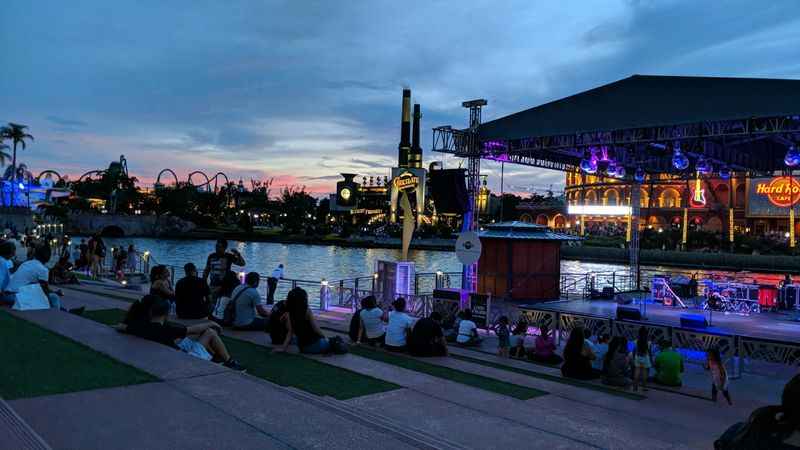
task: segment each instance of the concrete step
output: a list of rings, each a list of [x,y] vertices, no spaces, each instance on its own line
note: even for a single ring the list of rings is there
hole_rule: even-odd
[[[51,450],[51,447],[16,413],[4,400],[0,398],[0,447],[4,448],[20,450]]]
[[[319,397],[296,388],[279,386],[291,395],[302,400],[330,410],[338,415],[390,435],[402,441],[421,449],[440,450],[458,450],[466,448],[458,444],[418,429],[408,427],[386,418],[372,414],[345,402],[337,400],[331,397]]]

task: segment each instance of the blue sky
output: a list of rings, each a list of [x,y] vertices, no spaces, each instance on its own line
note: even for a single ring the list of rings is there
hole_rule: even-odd
[[[223,171],[233,178],[275,178],[275,185],[300,184],[320,193],[332,189],[339,171],[384,176],[395,162],[399,131],[401,89],[407,86],[423,109],[423,142],[426,163],[444,157],[430,152],[432,126],[467,123],[460,101],[480,97],[488,99],[484,121],[635,74],[738,76],[800,78],[800,2],[794,0],[646,1],[621,0],[543,1],[201,1],[65,1],[5,0],[0,18],[0,49],[5,59],[0,75],[0,120],[28,124],[37,140],[20,157],[37,171],[52,168],[73,174],[104,166],[125,153],[132,173],[151,181],[162,167],[170,167],[183,176],[192,170]],[[538,169],[506,167],[506,189],[520,191],[563,186],[563,174]],[[498,187],[498,166],[484,163],[492,187]],[[445,158],[446,166],[458,165],[456,158]]]

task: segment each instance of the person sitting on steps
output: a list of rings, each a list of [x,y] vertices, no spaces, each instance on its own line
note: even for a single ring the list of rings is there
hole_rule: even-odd
[[[377,305],[376,298],[371,295],[362,298],[362,308],[359,314],[359,330],[356,342],[363,342],[373,346],[378,345],[384,345],[386,333],[385,328],[385,314]]]
[[[15,298],[20,289],[28,285],[39,284],[46,297],[48,298],[51,308],[58,309],[79,315],[83,314],[84,307],[76,308],[69,310],[62,307],[60,297],[64,296],[62,291],[54,291],[50,289],[49,282],[49,271],[46,266],[50,259],[52,252],[48,245],[43,244],[35,247],[34,254],[34,258],[24,262],[11,276],[6,289],[9,294],[13,293]]]
[[[260,280],[260,275],[256,272],[249,272],[245,278],[245,283],[240,285],[235,288],[232,294],[232,300],[235,304],[235,313],[233,325],[234,329],[240,330],[267,331],[270,312],[266,309],[264,301],[259,294],[257,290]]]
[[[323,354],[329,352],[331,347],[329,340],[322,332],[308,306],[308,297],[307,292],[303,289],[298,287],[293,289],[287,294],[286,307],[286,313],[283,314],[282,320],[286,327],[286,335],[282,345],[276,351],[287,351],[294,335],[296,338],[296,342],[301,353],[316,354]]]
[[[414,319],[405,312],[406,303],[404,298],[400,297],[392,303],[393,310],[388,313],[388,324],[386,329],[385,348],[390,351],[399,352],[404,352],[407,348],[407,338],[413,327]]]
[[[472,319],[472,314],[471,309],[464,309],[462,316],[462,320],[459,325],[458,334],[456,341],[460,346],[477,346],[481,344],[481,339],[478,333],[477,325],[475,323]]]
[[[433,311],[428,318],[419,319],[413,327],[412,331],[408,339],[408,347],[410,355],[421,357],[439,357],[448,356],[448,352],[447,343],[441,326],[442,316],[439,312]]]
[[[189,326],[167,322],[170,306],[169,301],[159,297],[150,295],[141,301],[139,308],[143,305],[150,305],[149,314],[149,320],[143,317],[134,317],[129,324],[116,327],[118,330],[177,349],[196,357],[209,361],[213,360],[222,362],[224,366],[239,371],[245,371],[244,367],[231,357],[225,345],[219,335],[221,328],[217,324],[210,322]],[[140,308],[134,315],[143,313]]]
[[[178,280],[175,286],[175,295],[176,313],[179,318],[184,319],[203,319],[208,317],[210,310],[210,299],[211,295],[209,287],[205,280],[198,276],[198,272],[196,266],[192,263],[187,263],[184,267],[185,277]]]

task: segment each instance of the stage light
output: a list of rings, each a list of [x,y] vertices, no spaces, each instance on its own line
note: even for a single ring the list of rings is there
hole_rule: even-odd
[[[635,172],[634,177],[637,182],[643,182],[645,178],[645,170],[638,166]]]
[[[631,214],[631,207],[629,206],[594,205],[570,205],[568,208],[568,214],[573,215],[594,215],[599,216],[603,215],[614,216],[622,216]]]
[[[585,158],[581,160],[580,165],[581,170],[588,174],[593,174],[597,172],[597,164],[591,159],[585,159]]]
[[[711,173],[713,168],[711,163],[706,159],[704,158],[700,158],[702,159],[699,159],[696,165],[696,169],[698,173],[705,175]]]
[[[689,165],[689,159],[681,152],[679,147],[676,146],[673,154],[672,163],[674,167],[679,170],[685,170]]]
[[[616,171],[615,174],[616,178],[625,178],[626,174],[626,170],[625,167],[620,165],[616,167]]]
[[[25,185],[21,182],[17,184],[19,185],[18,186],[20,190],[24,190],[25,189]]]
[[[719,170],[719,174],[720,178],[727,180],[731,177],[731,172],[730,168],[726,166],[722,166]]]
[[[793,167],[800,165],[800,152],[795,145],[790,145],[785,156],[784,162],[786,166]]]

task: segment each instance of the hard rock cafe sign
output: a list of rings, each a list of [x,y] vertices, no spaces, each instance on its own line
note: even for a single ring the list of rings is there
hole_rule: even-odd
[[[796,179],[788,177],[776,177],[771,179],[757,181],[754,191],[755,195],[766,197],[773,206],[784,208],[797,204],[800,199],[800,182]]]
[[[405,172],[396,177],[393,181],[394,186],[399,190],[413,190],[418,186],[419,182],[419,178],[411,173]]]

